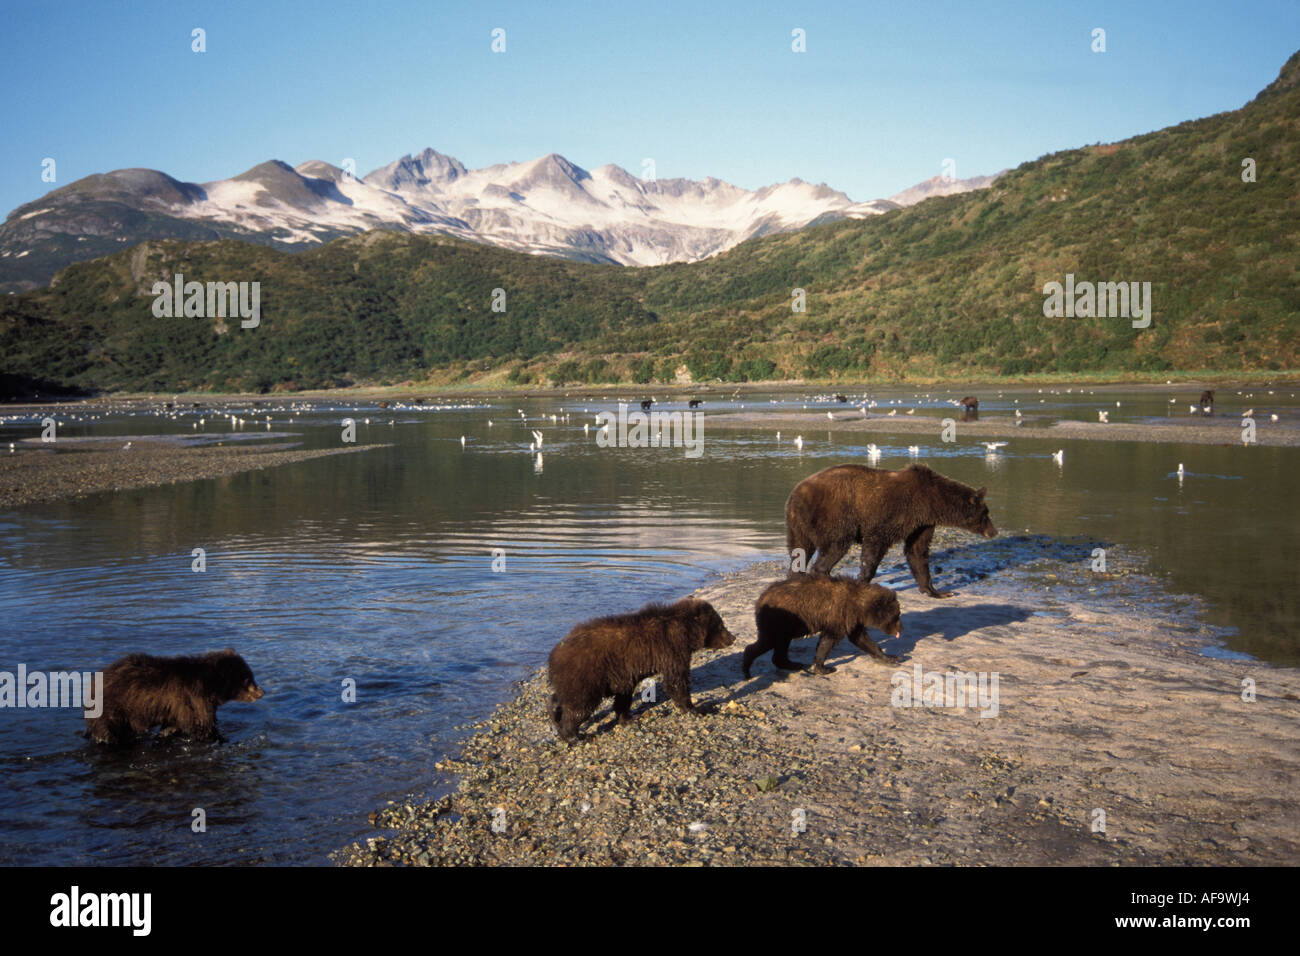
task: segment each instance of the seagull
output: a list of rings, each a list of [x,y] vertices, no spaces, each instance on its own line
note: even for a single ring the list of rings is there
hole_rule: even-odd
[[[915,413],[915,409],[913,408],[909,408],[906,412],[906,414],[911,415]]]
[[[1272,422],[1276,422],[1280,419],[1276,413],[1272,413],[1274,414],[1271,414],[1270,419]]]
[[[1250,408],[1242,413],[1242,417],[1248,417],[1254,415],[1254,409]]]
[[[1052,454],[1053,461],[1059,465],[1063,465],[1064,455],[1064,450],[1059,450]]]
[[[1185,471],[1183,463],[1179,463],[1177,470],[1177,474],[1180,479],[1184,478]]]
[[[126,450],[131,448],[132,447],[132,443],[133,442],[129,441],[123,446],[123,450]]]
[[[984,442],[982,443],[990,454],[994,453],[999,449],[1006,446],[1008,442]]]
[[[493,423],[494,424],[492,420],[488,420],[487,425],[488,423],[488,427],[493,427]]]
[[[862,406],[860,409],[863,418],[867,418],[868,414],[866,406]]]
[[[779,430],[776,434],[776,439],[779,443],[781,436],[781,434]]]
[[[1020,410],[1016,408],[1015,412],[1015,416],[1017,420],[1022,418],[1022,414]]]
[[[1201,407],[1197,405],[1193,404],[1189,406],[1189,413],[1193,413],[1197,412]]]
[[[867,451],[869,455],[874,456],[880,456],[880,450],[878,446],[872,443],[867,446]]]
[[[834,421],[834,416],[833,412],[828,411],[827,416],[828,420]]]
[[[798,435],[794,441],[795,446],[801,451],[803,447],[803,440],[801,435]]]
[[[919,455],[919,447],[914,445],[908,447],[908,451],[910,456],[915,457]]]
[[[466,438],[463,434],[460,438],[460,442],[463,449],[466,445]]]
[[[585,422],[583,426],[584,430],[584,437],[588,436],[589,432],[589,425]]]
[[[892,410],[888,412],[888,417],[892,417],[897,415],[897,409],[892,409]]]
[[[543,434],[539,431],[533,429],[532,433],[535,440],[536,447],[540,449],[543,443]]]
[[[1108,411],[1098,411],[1099,421],[1103,423],[1108,423]]]

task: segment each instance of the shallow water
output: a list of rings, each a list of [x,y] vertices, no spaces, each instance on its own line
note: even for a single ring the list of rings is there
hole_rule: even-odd
[[[1290,493],[1300,449],[1235,445],[1241,402],[1293,429],[1300,418],[1291,392],[1249,397],[1219,391],[1224,446],[1013,439],[993,457],[977,442],[942,443],[936,425],[961,393],[872,392],[887,411],[891,397],[936,419],[935,435],[859,436],[808,429],[801,452],[771,427],[706,430],[702,457],[688,458],[682,448],[602,449],[581,427],[614,403],[571,397],[387,409],[337,403],[235,405],[242,429],[213,413],[61,415],[60,436],[180,435],[218,440],[292,439],[308,447],[338,446],[343,416],[356,418],[358,443],[390,446],[220,479],[111,494],[0,513],[0,669],[94,670],[131,651],[177,655],[234,646],[249,662],[268,695],[257,704],[227,704],[220,712],[223,746],[153,741],[121,754],[85,745],[73,710],[0,710],[0,863],[320,863],[329,851],[368,831],[365,815],[385,799],[446,786],[435,768],[469,721],[484,717],[577,621],[687,594],[714,572],[783,550],[783,501],[797,480],[828,464],[866,460],[870,440],[881,446],[880,467],[898,468],[917,456],[953,478],[988,487],[991,512],[1005,539],[986,543],[971,536],[933,561],[942,587],[1026,563],[1047,540],[1054,561],[1087,562],[1092,549],[1062,539],[1114,546],[1114,561],[1141,553],[1166,587],[1148,595],[1153,612],[1168,608],[1173,592],[1205,597],[1209,622],[1227,627],[1225,650],[1298,664],[1296,575],[1300,511]],[[1106,406],[1112,422],[1187,417],[1187,401],[1173,407],[1158,393],[1101,392],[974,389],[985,415],[1011,411],[1091,420]],[[743,402],[710,395],[704,411],[845,408],[810,396],[746,396]],[[0,446],[39,433],[38,417],[0,421]],[[882,582],[911,587],[894,550],[882,570]],[[545,433],[541,462],[528,450],[533,428]],[[206,549],[206,571],[191,571],[193,548]],[[190,830],[195,808],[206,811],[207,833]],[[356,703],[342,701],[343,681],[356,681]],[[496,548],[504,549],[505,570],[492,570]]]

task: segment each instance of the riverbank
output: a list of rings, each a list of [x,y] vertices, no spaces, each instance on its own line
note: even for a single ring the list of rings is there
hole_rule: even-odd
[[[1179,418],[1157,424],[1139,423],[1109,423],[1049,419],[1027,415],[1020,426],[1013,417],[982,415],[977,421],[963,422],[958,409],[950,416],[956,423],[958,437],[969,439],[1008,439],[1027,438],[1230,445],[1242,445],[1242,429],[1239,418]],[[831,420],[822,412],[766,411],[745,411],[710,414],[705,421],[709,429],[751,429],[757,427],[775,429],[792,436],[796,433],[814,435],[828,431],[868,434],[897,434],[938,436],[943,426],[933,415],[912,416],[871,413],[864,419],[859,411],[832,412]],[[1300,430],[1292,423],[1275,423],[1256,418],[1254,445],[1300,447]]]
[[[64,438],[48,445],[32,440],[15,443],[14,452],[0,446],[0,510],[32,504],[81,497],[99,492],[128,490],[188,481],[225,477],[247,471],[306,461],[334,454],[347,454],[382,446],[374,445],[348,446],[335,449],[296,449],[293,442],[255,445],[210,445],[191,448],[171,440],[138,436],[116,436],[104,439]]]
[[[347,865],[696,865],[1042,865],[1295,865],[1300,862],[1300,671],[1205,654],[1218,641],[1197,619],[1195,601],[1162,594],[1137,565],[1112,552],[1107,575],[1089,571],[1087,543],[1069,547],[1038,537],[1002,537],[981,551],[982,558],[936,552],[936,567],[957,559],[967,573],[937,572],[939,582],[959,592],[943,602],[920,597],[907,574],[894,565],[876,579],[899,590],[905,634],[896,640],[872,633],[888,653],[907,655],[901,667],[878,665],[843,641],[836,647],[830,676],[779,672],[763,657],[750,680],[741,679],[740,652],[755,637],[752,605],[764,585],[784,571],[777,561],[752,565],[696,592],[714,604],[738,639],[730,649],[697,653],[692,673],[693,697],[713,711],[701,716],[681,715],[667,700],[634,706],[634,722],[614,728],[605,704],[574,748],[558,743],[544,708],[549,688],[541,672],[482,724],[455,759],[437,765],[458,787],[442,801],[394,803],[370,816],[380,834],[335,853]],[[918,664],[924,673],[998,673],[997,707],[906,706],[890,699],[910,685]],[[815,641],[795,643],[791,656],[808,664]]]

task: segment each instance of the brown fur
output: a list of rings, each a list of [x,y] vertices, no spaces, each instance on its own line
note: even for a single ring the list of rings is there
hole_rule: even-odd
[[[614,697],[614,711],[620,724],[628,721],[634,691],[645,678],[662,673],[666,692],[681,710],[695,712],[690,695],[690,656],[697,649],[727,647],[735,639],[710,603],[689,597],[672,605],[652,604],[635,613],[601,618],[580,624],[555,646],[548,659],[549,678],[554,691],[550,699],[550,715],[562,740],[574,742],[579,727],[606,697]]]
[[[802,669],[788,657],[791,640],[820,632],[822,635],[815,653],[813,670],[821,675],[834,669],[824,664],[836,642],[846,637],[857,647],[883,663],[899,663],[901,659],[884,653],[868,636],[867,627],[875,627],[894,637],[902,635],[899,602],[894,592],[880,585],[866,584],[847,577],[823,577],[799,573],[767,586],[756,603],[755,610],[758,639],[744,650],[742,665],[744,676],[748,679],[753,660],[772,649],[776,667],[789,670]]]
[[[86,735],[97,742],[115,744],[125,743],[155,726],[161,726],[163,735],[181,731],[196,740],[217,740],[216,707],[230,701],[256,702],[263,694],[245,660],[232,649],[198,656],[158,657],[138,653],[126,656],[104,669],[103,711],[99,717],[86,719]]]
[[[973,396],[966,396],[961,399],[958,404],[964,408],[963,421],[978,421],[979,402],[977,398]]]
[[[807,560],[818,554],[808,571],[827,576],[855,542],[862,545],[860,579],[869,583],[888,549],[900,541],[919,590],[932,597],[947,597],[952,592],[939,592],[932,584],[929,566],[929,546],[936,525],[957,527],[992,539],[997,534],[984,500],[986,488],[975,489],[934,472],[925,465],[915,464],[894,472],[857,465],[842,465],[825,469],[798,483],[786,502],[787,552],[802,549]]]

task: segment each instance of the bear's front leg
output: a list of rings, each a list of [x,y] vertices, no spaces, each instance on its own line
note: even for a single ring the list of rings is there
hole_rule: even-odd
[[[933,585],[929,565],[929,548],[934,531],[934,526],[922,526],[907,537],[904,548],[907,561],[920,592],[935,598],[947,598],[954,594],[950,591],[939,591]]]
[[[882,663],[897,664],[903,662],[901,657],[885,654],[881,648],[871,639],[865,627],[858,627],[850,635],[850,639],[857,647]]]
[[[630,692],[615,694],[614,699],[613,710],[618,724],[624,724],[630,722],[631,718],[630,714],[630,710],[633,698],[633,694]]]
[[[666,691],[678,708],[685,712],[692,713],[698,712],[690,697],[689,667],[664,673]]]

